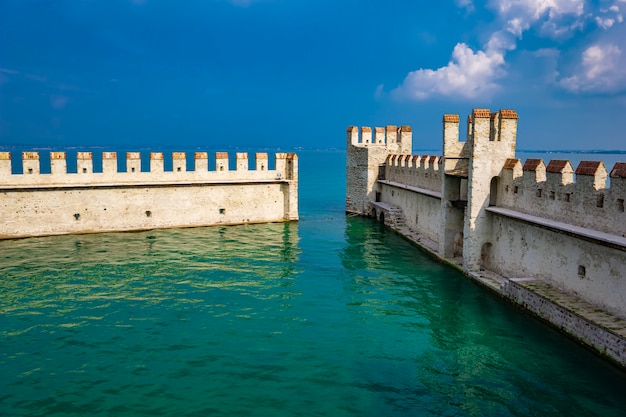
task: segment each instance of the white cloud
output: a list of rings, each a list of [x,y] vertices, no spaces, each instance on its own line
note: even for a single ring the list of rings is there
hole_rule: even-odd
[[[607,29],[611,27],[615,24],[616,20],[611,18],[603,18],[596,16],[595,19],[596,23],[603,29]]]
[[[595,21],[598,26],[603,29],[606,30],[612,27],[616,24],[624,22],[624,18],[620,11],[619,7],[616,3],[605,9],[601,8],[599,11],[599,15],[594,18]],[[626,2],[625,0],[621,2]]]
[[[557,47],[562,41],[582,32],[589,22],[595,22],[601,30],[608,31],[624,21],[617,3],[626,3],[626,0],[615,0],[608,8],[591,12],[592,4],[587,0],[486,0],[486,6],[495,11],[500,29],[488,34],[488,39],[481,49],[475,52],[464,43],[458,43],[455,47],[450,61],[446,66],[435,69],[421,68],[408,74],[402,84],[393,91],[394,95],[419,100],[435,96],[461,97],[471,99],[491,94],[498,90],[499,84],[507,75],[506,58],[507,54],[517,49],[518,43],[524,32],[532,28],[547,42],[544,46]],[[622,55],[620,48],[610,48],[608,44],[598,45],[587,48],[581,59],[581,70],[560,81],[559,85],[572,92],[591,91],[606,91],[609,85],[619,84],[622,77],[615,63],[620,62]],[[458,7],[474,7],[472,0],[456,0]],[[611,69],[602,70],[602,62]]]
[[[460,43],[455,46],[451,59],[447,66],[436,70],[422,69],[409,73],[401,86],[394,90],[392,94],[419,100],[428,98],[433,95],[456,96],[467,98],[473,98],[483,95],[490,95],[498,86],[493,82],[501,75],[501,67],[504,62],[503,55],[497,52],[487,53],[483,51],[475,52],[465,44]]]
[[[570,76],[560,80],[560,85],[565,89],[574,93],[616,93],[626,90],[626,73],[622,70],[626,64],[626,56],[620,47],[615,44],[594,44],[583,51],[580,57],[580,62],[575,73]]]

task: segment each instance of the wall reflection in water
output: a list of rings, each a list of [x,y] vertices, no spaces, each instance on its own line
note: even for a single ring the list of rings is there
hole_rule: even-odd
[[[161,230],[132,233],[116,233],[66,236],[0,241],[0,314],[22,311],[31,314],[41,308],[48,313],[61,306],[64,312],[71,308],[72,300],[76,303],[88,301],[105,303],[115,299],[135,300],[156,303],[173,296],[181,303],[198,301],[184,297],[188,287],[196,289],[188,293],[197,297],[197,290],[246,288],[247,292],[257,292],[253,296],[264,297],[271,296],[271,288],[291,286],[297,267],[298,256],[300,252],[297,222],[273,224]]]

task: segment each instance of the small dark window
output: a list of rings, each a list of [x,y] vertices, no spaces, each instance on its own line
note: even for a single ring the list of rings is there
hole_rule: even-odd
[[[375,196],[375,200],[376,202],[380,202],[381,200],[381,194],[380,192],[376,192]]]
[[[76,219],[74,220],[79,220],[80,216],[80,214],[78,213],[76,213],[72,216]]]
[[[147,217],[151,217],[152,214],[151,211],[145,211],[145,213]]]
[[[624,200],[625,199],[617,199],[617,207],[618,211],[623,212],[625,211]]]
[[[571,193],[566,193],[564,197],[564,199],[566,202],[570,202],[571,197]]]
[[[550,193],[549,197],[551,200],[555,200],[555,191],[550,191]]]
[[[596,204],[598,208],[602,208],[604,204],[604,194],[599,194],[597,197],[597,204]]]
[[[542,189],[537,189],[536,194],[537,197],[542,197]]]
[[[519,189],[519,187],[518,186],[514,186],[513,193],[516,194],[518,193]]]
[[[586,270],[585,266],[581,265],[579,265],[578,268],[578,276],[581,278],[585,278],[586,274]]]
[[[135,173],[133,172],[135,172],[135,168],[133,168],[135,167],[131,168],[131,172]]]
[[[219,211],[220,214],[225,214],[225,208],[220,208]]]
[[[83,173],[87,173],[87,168],[83,168],[82,171]]]
[[[31,168],[29,168],[28,171],[29,174],[32,174],[33,173],[33,169]]]

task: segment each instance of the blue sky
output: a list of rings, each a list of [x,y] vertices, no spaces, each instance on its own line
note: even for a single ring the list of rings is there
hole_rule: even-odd
[[[463,121],[472,108],[514,108],[519,114],[518,149],[626,149],[626,0],[452,0],[448,1],[388,0],[0,0],[0,144],[26,146],[116,146],[157,147],[282,146],[345,147],[345,129],[350,125],[412,125],[415,149],[441,149],[441,118],[444,113],[460,113]]]

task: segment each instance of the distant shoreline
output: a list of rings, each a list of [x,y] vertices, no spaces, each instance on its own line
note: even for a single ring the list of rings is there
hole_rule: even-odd
[[[279,152],[283,151],[287,152],[310,151],[338,151],[345,152],[345,148],[339,148],[335,147],[323,148],[297,146],[237,145],[215,145],[213,144],[204,146],[198,145],[181,146],[179,145],[147,146],[143,145],[136,146],[122,145],[99,145],[79,146],[73,145],[63,146],[41,145],[0,144],[0,151],[24,150],[43,151],[66,150],[76,151],[85,150],[98,150],[107,151],[113,149],[121,150],[144,151],[175,151],[179,150],[226,151],[266,151]],[[564,149],[547,150],[525,149],[518,149],[516,153],[530,153],[551,154],[555,153],[570,154],[626,154],[626,150],[610,150],[594,149],[588,150],[574,149],[570,150]],[[428,153],[441,154],[441,149],[429,148],[431,149],[412,149],[416,153]]]

